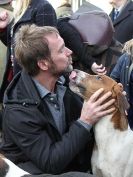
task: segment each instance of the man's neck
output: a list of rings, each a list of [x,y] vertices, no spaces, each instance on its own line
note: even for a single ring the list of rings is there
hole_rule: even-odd
[[[43,73],[41,74],[40,74],[34,77],[35,81],[36,80],[43,86],[48,90],[51,92],[54,92],[56,83],[58,79],[58,78],[52,76],[48,73],[44,73],[46,74]]]

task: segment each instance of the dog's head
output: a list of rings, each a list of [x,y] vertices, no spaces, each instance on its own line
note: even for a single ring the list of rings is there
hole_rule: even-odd
[[[83,99],[88,100],[92,94],[98,90],[98,89],[103,88],[104,90],[103,94],[109,91],[113,92],[112,93],[112,99],[113,97],[116,101],[113,106],[115,106],[116,110],[113,115],[112,120],[113,121],[115,121],[115,128],[124,129],[128,128],[127,127],[127,120],[125,112],[129,107],[129,105],[125,97],[122,92],[124,88],[115,81],[109,77],[105,75],[91,75],[82,71],[78,70],[74,70],[71,74],[70,77],[70,81],[69,86],[72,91],[82,97]],[[121,125],[122,124],[124,125]]]

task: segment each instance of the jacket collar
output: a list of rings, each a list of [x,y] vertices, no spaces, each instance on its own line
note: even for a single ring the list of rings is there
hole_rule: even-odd
[[[7,88],[4,95],[4,104],[8,103],[13,104],[11,103],[24,104],[32,104],[36,105],[40,104],[40,97],[38,92],[37,91],[36,87],[33,86],[34,83],[33,82],[30,76],[24,71],[20,72],[16,75]]]
[[[115,19],[117,20],[114,20],[113,24],[115,25],[119,23],[130,15],[130,11],[133,11],[133,2],[132,1],[128,3],[126,7],[122,10],[122,14],[121,12],[120,15]]]

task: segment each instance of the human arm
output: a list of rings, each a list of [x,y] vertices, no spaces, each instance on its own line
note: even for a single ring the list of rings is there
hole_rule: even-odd
[[[27,160],[28,157],[29,161],[30,161],[42,171],[46,173],[52,173],[57,174],[62,172],[72,161],[79,153],[79,152],[83,150],[86,145],[90,140],[91,136],[89,132],[81,125],[76,121],[72,122],[68,132],[68,130],[63,136],[60,136],[57,130],[47,122],[45,123],[46,119],[50,120],[49,119],[49,115],[45,115],[43,116],[36,112],[35,108],[32,108],[35,110],[24,109],[23,114],[22,113],[20,109],[17,109],[12,111],[12,116],[9,112],[6,116],[6,129],[8,126],[8,130],[5,132],[9,132],[11,140],[16,144],[18,148],[16,149],[21,150]],[[19,156],[18,158],[21,163],[21,159]],[[41,117],[42,120],[37,121]],[[19,114],[19,118],[18,120],[18,116]]]
[[[18,108],[10,110],[4,119],[6,120],[6,127],[8,127],[8,131],[14,143],[22,150],[26,157],[27,157],[39,168],[43,171],[49,173],[58,173],[62,172],[65,168],[75,157],[84,147],[89,141],[90,137],[90,133],[81,125],[75,120],[70,126],[68,131],[61,137],[58,134],[55,128],[51,128],[50,122],[48,123],[44,123],[48,120],[50,120],[47,109],[45,111],[45,116],[42,116],[41,113],[37,112],[36,108],[34,107],[30,109],[27,107],[20,109]],[[90,101],[89,104],[86,104],[86,109],[87,111],[92,101]],[[100,103],[95,104],[94,109],[96,109]],[[95,96],[92,100],[94,101],[96,98]],[[90,114],[90,111],[85,113]],[[83,119],[83,113],[82,116]],[[19,119],[18,117],[19,114]]]
[[[110,77],[116,81],[118,84],[120,81],[120,77],[123,63],[124,59],[123,61],[123,54],[118,60],[110,75]]]

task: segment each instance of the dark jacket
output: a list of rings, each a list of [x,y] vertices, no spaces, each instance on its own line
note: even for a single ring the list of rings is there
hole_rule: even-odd
[[[4,75],[3,80],[0,91],[0,99],[1,103],[3,99],[3,95],[5,90],[12,78],[11,73],[12,66],[10,58],[11,52],[11,43],[13,43],[13,38],[18,29],[23,25],[28,24],[33,24],[33,23],[39,26],[47,26],[45,25],[55,26],[57,25],[56,16],[55,12],[53,8],[49,2],[45,0],[32,0],[30,5],[24,14],[21,18],[15,25],[13,29],[13,35],[12,39],[10,35],[12,23],[9,25],[8,26],[4,33],[0,34],[0,38],[2,41],[7,47],[7,56],[6,67]],[[15,60],[14,61],[14,65],[13,69],[14,71],[14,75],[21,69],[19,65],[17,64]]]
[[[122,55],[119,59],[116,65],[110,75],[110,77],[117,81],[119,84],[119,82],[123,84],[123,87],[127,94],[127,95],[128,101],[130,96],[129,93],[129,82],[130,80],[128,78],[129,68],[132,62],[131,61],[131,57],[126,53]]]
[[[113,22],[113,23],[115,30],[114,36],[119,42],[124,43],[129,40],[133,38],[133,1],[130,1],[124,8],[118,17],[113,21],[114,9],[111,11],[110,16]]]
[[[8,158],[20,167],[25,170],[32,174],[49,173],[56,174],[61,173],[67,171],[85,171],[89,168],[90,156],[89,147],[91,150],[92,144],[86,145],[91,139],[91,134],[81,125],[76,121],[80,116],[82,106],[82,102],[80,98],[68,89],[67,90],[64,97],[64,102],[66,122],[67,126],[65,132],[62,136],[56,126],[55,122],[52,117],[52,115],[45,101],[41,99],[35,86],[30,76],[24,72],[17,75],[6,90],[4,100],[4,105],[5,105],[3,117],[3,131],[4,135],[2,140],[1,149],[2,153]]]
[[[126,92],[126,95],[128,100],[130,104],[130,107],[128,111],[128,118],[129,124],[132,130],[133,130],[133,69],[130,73],[129,70],[130,72],[130,67],[132,63],[133,59],[132,60],[131,56],[126,53],[124,54],[119,58],[118,62],[114,68],[110,76],[119,83],[122,83],[123,87],[123,88]]]

